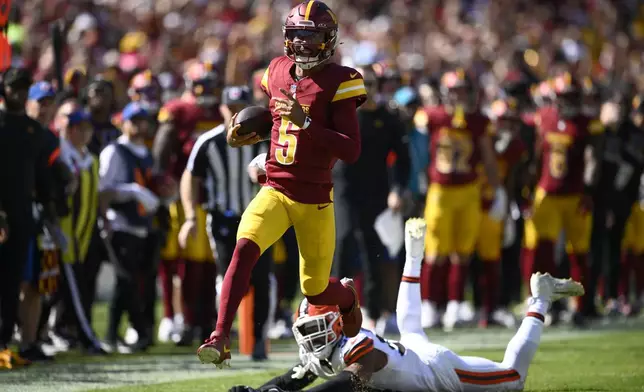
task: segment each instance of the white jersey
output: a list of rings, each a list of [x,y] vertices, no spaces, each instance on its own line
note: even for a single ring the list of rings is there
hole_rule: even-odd
[[[343,337],[334,350],[329,360],[320,360],[300,349],[300,358],[305,369],[309,370],[318,376],[327,379],[334,377],[367,353],[376,349],[386,354],[388,360],[386,366],[372,375],[367,385],[372,388],[384,390],[388,389],[402,391],[438,391],[440,385],[430,361],[425,362],[412,350],[408,349],[398,342],[385,339],[366,329],[361,329],[360,333],[352,338]]]

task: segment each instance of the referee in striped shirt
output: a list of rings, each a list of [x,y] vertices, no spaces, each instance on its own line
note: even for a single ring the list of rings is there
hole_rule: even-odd
[[[222,124],[200,136],[194,146],[180,183],[181,199],[186,219],[179,233],[179,244],[185,248],[188,236],[194,235],[196,226],[195,205],[203,202],[208,213],[207,230],[213,252],[217,262],[218,274],[223,276],[231,260],[235,246],[237,229],[243,212],[255,195],[257,190],[247,171],[248,166],[255,156],[268,152],[268,143],[259,143],[255,145],[233,148],[228,145],[226,139],[226,129],[233,115],[251,104],[252,97],[249,88],[245,86],[231,86],[224,89],[220,111],[224,120]],[[253,270],[251,283],[255,290],[254,301],[254,323],[255,347],[252,356],[254,360],[266,360],[265,344],[265,328],[269,313],[269,292],[270,252],[265,252]],[[203,282],[207,297],[216,295],[214,281]],[[201,326],[204,331],[211,331],[214,325]],[[204,276],[209,279],[209,271],[204,271]],[[206,199],[202,200],[203,189],[205,189]],[[206,298],[199,296],[206,302]]]

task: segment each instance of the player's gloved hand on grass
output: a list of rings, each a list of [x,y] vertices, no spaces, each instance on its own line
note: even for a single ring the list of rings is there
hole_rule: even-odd
[[[259,390],[248,386],[243,386],[239,385],[241,386],[235,386],[229,389],[229,392],[268,392],[268,390],[260,389]]]
[[[295,95],[289,93],[281,87],[280,92],[286,96],[286,99],[278,98],[274,98],[275,104],[275,112],[282,116],[287,117],[295,125],[301,128],[303,127],[306,119],[306,115],[302,107],[295,97]]]
[[[231,121],[227,129],[227,142],[231,147],[235,148],[240,147],[246,145],[252,145],[257,143],[261,141],[261,137],[254,132],[242,135],[239,135],[238,132],[241,127],[241,124],[234,124],[238,113],[235,113],[231,119]]]

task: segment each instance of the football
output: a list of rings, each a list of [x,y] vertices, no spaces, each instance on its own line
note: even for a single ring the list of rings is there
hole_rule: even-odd
[[[254,132],[263,139],[269,139],[273,123],[272,116],[270,111],[268,108],[260,106],[250,106],[239,112],[235,120],[235,125],[239,124],[241,126],[237,133],[239,135],[245,135]]]

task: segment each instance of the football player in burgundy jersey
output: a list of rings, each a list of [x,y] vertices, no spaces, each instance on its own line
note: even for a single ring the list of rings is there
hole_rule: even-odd
[[[601,149],[604,129],[602,125],[586,116],[581,112],[582,89],[578,82],[567,73],[554,78],[553,86],[556,96],[555,105],[541,107],[536,116],[537,138],[534,168],[533,172],[537,174],[538,180],[525,228],[524,248],[522,253],[525,280],[535,271],[555,272],[554,253],[554,245],[563,229],[566,234],[566,251],[570,257],[571,269],[571,276],[584,284],[588,276],[587,253],[589,249],[591,222],[592,195],[599,176],[597,157]],[[577,299],[578,317],[583,314],[583,300]],[[581,316],[574,319],[581,321]]]
[[[219,102],[223,86],[220,74],[210,63],[195,61],[187,66],[184,76],[186,90],[182,96],[166,103],[160,110],[157,117],[159,125],[152,150],[155,160],[155,171],[158,176],[164,176],[178,184],[185,168],[191,151],[197,139],[201,134],[214,128],[223,122],[219,109]],[[206,212],[201,206],[197,207],[195,216],[185,217],[179,200],[168,207],[170,224],[165,245],[161,252],[161,260],[159,271],[162,280],[164,307],[163,330],[167,331],[174,314],[172,306],[172,276],[180,273],[179,263],[184,262],[182,281],[182,307],[185,326],[178,345],[192,345],[192,330],[195,326],[198,302],[190,298],[215,298],[211,295],[201,295],[201,290],[212,290],[212,287],[204,287],[192,282],[201,282],[204,274],[213,273],[214,260],[210,247],[206,230]],[[185,249],[179,249],[178,236],[180,228],[186,219],[195,219],[197,228],[195,235],[188,240]],[[209,307],[215,304],[202,304]]]
[[[424,307],[431,325],[438,322],[437,307],[448,301],[442,325],[448,330],[460,323],[460,309],[464,302],[464,291],[468,268],[469,259],[475,248],[481,221],[481,200],[477,166],[482,163],[490,186],[493,190],[494,201],[489,212],[492,218],[499,221],[503,220],[507,207],[507,196],[499,181],[498,170],[494,149],[489,134],[491,127],[490,120],[479,111],[475,85],[465,72],[461,69],[443,74],[441,81],[441,91],[444,97],[444,104],[429,110],[427,114],[430,145],[429,185],[425,214],[427,225],[427,262],[423,268],[423,284],[426,288]]]
[[[482,262],[482,267],[478,279],[482,296],[482,312],[479,322],[479,326],[486,327],[492,322],[496,323],[493,313],[497,310],[500,284],[500,266],[502,245],[506,236],[511,234],[504,229],[504,222],[493,219],[488,213],[494,202],[494,189],[488,184],[482,167],[479,167],[482,186],[481,193],[482,209],[483,213],[476,249],[479,258]],[[518,164],[527,160],[526,148],[519,136],[519,129],[521,125],[521,119],[516,99],[508,98],[504,100],[495,100],[490,107],[490,116],[494,123],[494,134],[492,135],[497,162],[499,179],[509,195],[509,200],[513,200],[516,179],[524,165]]]
[[[300,288],[311,304],[339,306],[344,324],[344,333],[348,336],[356,336],[360,330],[362,319],[356,292],[352,280],[329,281],[335,243],[335,227],[331,170],[338,159],[351,163],[356,161],[360,153],[360,137],[356,109],[367,99],[362,75],[354,69],[338,65],[330,61],[338,41],[338,25],[336,16],[327,5],[319,1],[306,1],[293,8],[289,13],[283,27],[285,42],[284,55],[273,59],[262,77],[261,86],[270,99],[269,107],[273,117],[270,151],[266,160],[266,183],[244,212],[237,235],[237,244],[222,286],[219,317],[216,329],[209,340],[198,349],[200,361],[222,367],[229,364],[230,356],[229,334],[235,313],[248,286],[251,271],[261,254],[280,238],[289,227],[294,226],[300,252]],[[254,133],[239,136],[233,118],[228,133],[228,142],[233,147],[257,143],[261,138]]]

